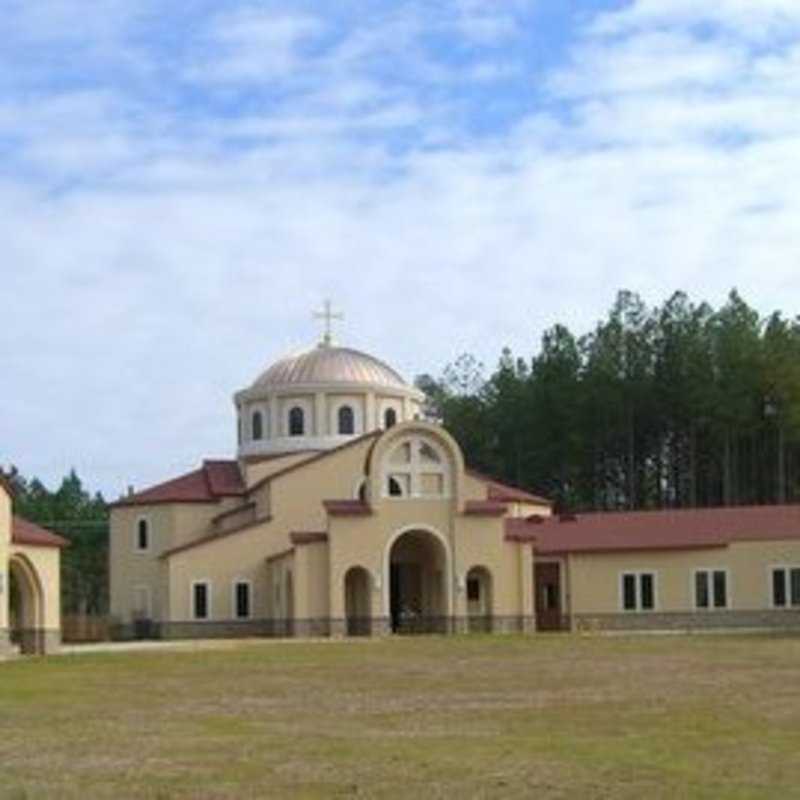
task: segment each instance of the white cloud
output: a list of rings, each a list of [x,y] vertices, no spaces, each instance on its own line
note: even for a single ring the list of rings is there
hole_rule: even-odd
[[[306,58],[302,52],[302,46],[318,39],[325,31],[324,23],[319,17],[297,12],[277,12],[251,7],[222,13],[211,20],[207,33],[201,40],[204,60],[189,67],[186,72],[187,78],[238,84],[243,81],[266,82],[282,79],[295,79],[306,66]]]
[[[5,245],[0,315],[7,335],[0,347],[0,371],[11,388],[0,424],[1,458],[52,479],[73,464],[111,492],[168,476],[207,455],[231,453],[234,439],[230,397],[271,359],[315,337],[310,311],[328,294],[348,312],[345,341],[375,351],[406,372],[434,371],[463,350],[475,351],[490,366],[504,343],[528,356],[542,327],[562,320],[582,331],[604,312],[617,288],[630,287],[657,302],[679,287],[718,302],[733,284],[765,310],[800,307],[797,272],[800,159],[798,47],[755,45],[741,18],[743,5],[724,1],[698,11],[676,1],[632,3],[626,10],[594,19],[571,43],[567,61],[548,73],[546,98],[534,93],[535,74],[523,85],[514,41],[527,31],[503,23],[459,29],[459,20],[519,14],[523,4],[462,3],[446,15],[411,3],[351,21],[276,3],[271,14],[247,9],[196,23],[206,38],[186,35],[184,50],[141,48],[123,27],[112,37],[163,80],[159,84],[93,71],[90,79],[9,94],[0,108],[0,239]],[[430,31],[453,37],[460,60],[446,59],[427,38]],[[499,123],[489,117],[496,87],[513,109]],[[772,12],[752,11],[762,27],[794,7],[765,2]],[[175,80],[192,68],[195,82]]]
[[[750,40],[761,40],[774,36],[782,37],[794,34],[800,29],[800,5],[794,0],[716,0],[710,3],[698,3],[693,0],[635,0],[619,11],[599,15],[593,26],[594,33],[611,34],[625,34],[638,30],[645,30],[676,25],[696,27],[703,24],[715,25],[742,38]]]

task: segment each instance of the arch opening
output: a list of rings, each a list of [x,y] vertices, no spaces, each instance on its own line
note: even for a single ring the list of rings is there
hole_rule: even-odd
[[[370,574],[365,568],[359,566],[348,569],[344,581],[345,603],[346,629],[348,636],[369,636],[371,632]]]
[[[410,530],[400,535],[392,545],[389,555],[389,607],[392,632],[402,634],[447,633],[448,600],[447,592],[448,554],[443,544],[434,534],[424,530]]]
[[[45,653],[44,604],[42,588],[34,567],[24,557],[11,557],[9,568],[9,625],[11,642],[19,647],[21,653],[27,655]]]
[[[289,435],[292,437],[305,435],[305,414],[302,408],[295,406],[289,411]]]
[[[264,437],[263,415],[259,410],[252,413],[252,421],[251,425],[252,433],[252,439],[255,441],[261,441]]]
[[[355,432],[355,416],[352,406],[346,405],[340,408],[338,412],[338,433],[341,435],[353,435]]]
[[[476,566],[469,570],[466,577],[466,587],[468,626],[470,632],[488,633],[492,631],[493,599],[492,594],[493,590],[491,574],[487,568],[480,566]]]

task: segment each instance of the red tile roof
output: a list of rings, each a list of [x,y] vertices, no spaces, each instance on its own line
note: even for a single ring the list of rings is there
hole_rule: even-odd
[[[48,530],[21,518],[14,516],[12,520],[11,543],[19,545],[23,545],[39,547],[54,547],[61,548],[69,546],[68,540]]]
[[[372,511],[371,507],[367,504],[359,500],[354,500],[345,499],[343,500],[324,500],[323,504],[328,514],[332,516],[361,516],[370,515]]]
[[[490,500],[484,501],[467,501],[465,505],[464,514],[472,516],[503,516],[508,510],[506,504]]]
[[[239,496],[244,494],[246,489],[238,463],[232,460],[205,460],[203,466],[211,493],[216,497],[223,496]]]
[[[237,461],[204,461],[203,466],[199,469],[129,496],[122,498],[112,506],[117,507],[171,503],[212,503],[224,497],[241,496],[245,494],[245,487]]]
[[[467,469],[467,474],[487,485],[487,499],[491,501],[511,503],[515,502],[530,503],[541,505],[552,506],[552,501],[524,490],[499,481],[491,477],[472,469]]]
[[[319,543],[323,543],[328,541],[328,536],[326,532],[322,531],[306,531],[302,532],[294,532],[290,533],[290,542],[294,545],[298,546]]]
[[[590,513],[563,520],[557,517],[536,520],[506,519],[506,539],[532,542],[537,553],[548,554],[579,552],[604,552],[722,547],[736,541],[776,541],[800,538],[800,505],[758,506],[659,511]]]

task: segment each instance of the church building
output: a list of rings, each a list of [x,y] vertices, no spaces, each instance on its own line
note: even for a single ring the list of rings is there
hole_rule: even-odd
[[[548,499],[469,469],[457,441],[440,425],[424,419],[424,396],[382,360],[349,348],[334,346],[327,335],[320,345],[275,363],[234,398],[238,421],[238,451],[234,460],[206,460],[192,472],[122,498],[112,507],[110,552],[111,610],[117,637],[302,636],[380,635],[395,632],[522,632],[570,630],[800,627],[800,506],[554,516]]]

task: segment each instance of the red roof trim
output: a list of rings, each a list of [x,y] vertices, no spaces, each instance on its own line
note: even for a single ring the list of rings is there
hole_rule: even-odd
[[[464,514],[470,516],[502,516],[506,514],[508,510],[507,506],[503,503],[488,500],[484,501],[476,501],[467,501],[465,505]]]
[[[372,514],[372,509],[369,505],[358,500],[324,500],[323,505],[330,516],[366,516]]]
[[[40,547],[63,548],[67,547],[71,544],[67,539],[54,533],[49,530],[14,515],[12,520],[11,543],[16,545]]]
[[[505,483],[471,468],[466,470],[466,474],[487,485],[487,497],[489,501],[533,503],[540,505],[552,506],[552,501],[515,486]]]
[[[224,497],[236,497],[245,495],[245,488],[237,461],[206,460],[200,468],[144,490],[128,497],[124,497],[111,505],[112,508],[117,508],[146,505],[160,505],[170,503],[213,503]]]
[[[643,550],[674,550],[723,547],[737,541],[775,541],[800,540],[800,505],[784,505],[631,512],[603,512],[580,515],[568,523],[553,517],[537,524],[518,518],[506,519],[506,539],[510,541],[530,542],[539,554],[586,553],[608,553]]]
[[[328,535],[324,532],[292,532],[289,537],[292,544],[298,546],[320,543],[324,543],[328,541]]]

